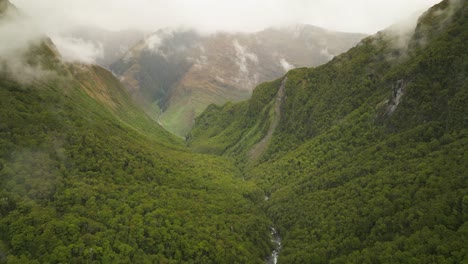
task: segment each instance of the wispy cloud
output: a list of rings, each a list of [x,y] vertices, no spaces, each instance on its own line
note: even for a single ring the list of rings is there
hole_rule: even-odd
[[[93,42],[71,37],[55,37],[53,40],[55,45],[56,45],[65,61],[74,62],[80,62],[90,64],[95,63],[98,58],[103,58],[104,54],[103,44],[97,44]]]
[[[39,44],[45,37],[40,28],[35,25],[30,18],[24,16],[14,8],[9,8],[0,18],[0,36],[3,41],[0,42],[0,71],[8,73],[9,77],[21,83],[30,83],[35,80],[52,75],[52,72],[44,69],[39,65],[31,65],[26,62],[25,56],[28,51],[30,46]]]
[[[416,11],[426,9],[441,0],[376,0],[372,1],[364,0],[255,0],[196,0],[174,0],[160,1],[138,0],[86,0],[74,1],[52,0],[11,0],[15,4],[24,9],[31,15],[41,19],[43,23],[63,27],[72,24],[84,24],[98,26],[110,29],[138,28],[149,30],[155,30],[159,28],[183,26],[190,27],[203,31],[229,30],[240,31],[257,31],[269,26],[297,23],[311,24],[341,31],[373,33],[386,27],[408,16]]]
[[[99,43],[93,43],[69,37],[67,33],[79,26],[90,26],[118,30],[130,28],[152,31],[163,28],[193,28],[201,32],[228,31],[257,31],[267,27],[298,23],[312,24],[335,30],[372,33],[382,29],[418,10],[424,10],[441,0],[377,0],[373,1],[361,0],[326,0],[260,0],[256,1],[244,0],[233,1],[229,0],[172,0],[160,1],[138,0],[86,0],[74,1],[52,0],[9,0],[26,14],[25,19],[0,22],[0,37],[9,40],[0,42],[0,56],[12,54],[24,48],[41,37],[46,35],[52,38],[66,60],[92,63],[103,55]],[[154,50],[158,50],[160,39],[149,39],[149,46]]]
[[[286,59],[282,58],[281,58],[279,62],[281,66],[284,70],[286,72],[287,72],[292,69],[296,67],[295,66],[288,62]]]
[[[414,33],[418,24],[419,19],[423,12],[416,12],[409,16],[403,20],[399,21],[388,28],[384,31],[382,33],[391,40],[392,45],[393,43],[393,48],[398,49],[402,55],[406,55],[406,53],[413,38]],[[433,15],[442,18],[442,24],[450,20],[456,8],[463,0],[450,0],[448,6],[444,9],[439,9],[434,11]],[[420,37],[417,41],[419,45],[425,45],[427,40],[424,35]],[[420,25],[423,27],[425,25]]]
[[[15,9],[9,8],[0,18],[0,37],[2,40],[0,43],[0,57],[5,58],[13,56],[19,53],[25,52],[30,45],[37,42],[40,38],[44,36],[41,29],[28,17],[24,16]]]
[[[258,57],[253,53],[247,51],[245,47],[241,46],[237,39],[232,42],[236,53],[236,63],[239,67],[240,72],[243,73],[248,74],[249,70],[248,69],[248,64],[251,63],[257,64],[258,62]]]

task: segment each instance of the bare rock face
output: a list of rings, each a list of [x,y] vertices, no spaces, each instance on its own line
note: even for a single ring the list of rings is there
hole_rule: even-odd
[[[405,80],[401,79],[400,79],[393,85],[392,90],[391,98],[382,103],[378,106],[380,110],[379,111],[378,115],[376,116],[376,120],[380,122],[386,119],[392,115],[395,111],[400,103],[406,91],[407,82]]]
[[[405,84],[404,80],[398,80],[396,84],[393,87],[392,97],[388,105],[386,112],[386,116],[390,116],[395,111],[399,104],[403,95],[404,95],[405,91],[406,83]]]

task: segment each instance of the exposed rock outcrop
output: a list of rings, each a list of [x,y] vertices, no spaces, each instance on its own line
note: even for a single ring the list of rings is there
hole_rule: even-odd
[[[386,115],[389,116],[396,110],[405,92],[406,83],[402,79],[397,81],[397,83],[393,86],[392,97],[388,104],[386,112]]]

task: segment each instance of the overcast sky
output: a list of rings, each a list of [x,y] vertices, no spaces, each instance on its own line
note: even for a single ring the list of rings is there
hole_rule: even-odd
[[[296,23],[304,23],[323,27],[333,30],[352,32],[359,32],[372,34],[388,26],[417,12],[423,11],[441,0],[9,0],[30,15],[35,17],[46,27],[52,30],[67,30],[70,26],[80,24],[92,25],[115,30],[131,28],[136,28],[153,31],[159,28],[172,27],[192,27],[202,31],[209,32],[218,30],[231,31],[257,31],[269,26],[277,26]]]

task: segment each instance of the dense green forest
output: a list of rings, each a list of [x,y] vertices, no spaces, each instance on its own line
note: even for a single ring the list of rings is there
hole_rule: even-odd
[[[99,67],[73,64],[62,64],[49,45],[44,42],[31,49],[24,57],[25,67],[41,66],[46,69],[53,70],[54,74],[21,82],[12,79],[6,63],[0,78],[0,263],[262,263],[271,250],[269,231],[270,224],[258,206],[264,195],[253,183],[244,181],[238,169],[224,158],[191,153],[183,146],[183,142],[166,132],[133,103],[122,85],[107,71]]]
[[[359,45],[325,65],[312,69],[294,69],[286,75],[286,94],[282,100],[279,124],[259,160],[252,160],[251,152],[258,140],[264,138],[275,114],[274,105],[279,96],[280,80],[257,87],[251,100],[242,103],[211,106],[198,118],[189,139],[189,145],[198,151],[219,154],[233,158],[244,171],[246,178],[256,183],[270,198],[263,205],[284,240],[278,263],[468,263],[468,253],[466,243],[468,236],[468,93],[468,25],[466,1],[443,1],[424,14],[419,20],[416,29],[408,38],[389,29],[362,41]]]
[[[38,42],[15,60],[24,66],[19,74],[8,59],[0,59],[0,263],[264,263],[275,245],[271,240],[271,226],[275,227],[283,241],[278,263],[468,263],[468,173],[468,25],[466,1],[446,0],[435,6],[421,17],[414,32],[403,34],[391,28],[366,39],[349,51],[316,68],[293,69],[282,78],[259,85],[249,101],[220,106],[212,105],[197,118],[195,126],[185,142],[167,132],[133,102],[128,92],[111,73],[97,66],[63,63],[48,39]]]

